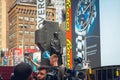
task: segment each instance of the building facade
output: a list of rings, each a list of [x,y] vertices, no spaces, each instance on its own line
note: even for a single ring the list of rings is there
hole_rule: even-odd
[[[52,6],[47,6],[46,9],[46,19],[52,21],[56,21],[56,8]]]
[[[0,50],[5,49],[6,49],[6,0],[0,0]]]
[[[36,6],[37,5],[31,2],[22,2],[18,0],[18,1],[15,2],[9,10],[8,12],[9,24],[9,49],[20,48],[24,48],[24,49],[28,48],[33,49],[37,48],[34,46],[36,46],[34,40],[35,42],[35,32],[37,23],[35,22],[37,22],[36,19],[37,18],[36,13],[37,15],[36,11],[37,13],[36,8],[37,10]]]

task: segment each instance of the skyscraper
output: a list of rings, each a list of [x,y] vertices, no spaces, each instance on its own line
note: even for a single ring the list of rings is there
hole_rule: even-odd
[[[20,48],[24,48],[24,49],[26,48],[35,49],[35,45],[36,46],[34,42],[35,38],[34,38],[35,36],[34,35],[36,28],[36,23],[37,25],[36,20],[37,16],[36,15],[36,9],[37,9],[36,7],[35,0],[17,0],[13,2],[9,7],[8,11],[9,31],[9,49]]]
[[[0,0],[0,50],[3,49],[7,48],[6,47],[6,0]]]

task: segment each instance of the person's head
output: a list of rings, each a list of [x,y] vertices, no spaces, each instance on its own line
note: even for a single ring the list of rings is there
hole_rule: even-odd
[[[58,66],[58,56],[55,54],[54,54],[50,56],[50,64],[53,66]]]
[[[15,80],[29,80],[31,77],[32,71],[32,67],[27,63],[23,63],[23,62],[15,66],[14,70],[14,74]]]
[[[42,66],[38,67],[38,69],[37,80],[45,80],[47,72],[47,67],[43,66]]]
[[[54,32],[54,34],[53,34],[55,38],[58,38],[58,32]]]

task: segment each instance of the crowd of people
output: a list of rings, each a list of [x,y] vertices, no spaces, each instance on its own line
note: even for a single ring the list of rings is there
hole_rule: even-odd
[[[60,41],[58,37],[58,33],[56,32],[52,35],[54,35],[54,38],[52,39],[50,44],[51,48],[52,54],[50,54],[49,64],[48,65],[44,65],[35,63],[31,57],[30,56],[26,56],[26,59],[30,61],[31,63],[37,67],[37,72],[34,72],[31,65],[28,65],[30,64],[24,62],[20,63],[19,64],[15,66],[13,75],[12,75],[10,80],[66,80],[64,77],[65,71],[66,68],[63,66],[62,65],[62,61]],[[48,78],[48,77],[49,76],[55,77],[53,78],[46,79]],[[67,79],[67,80],[70,80],[69,79]],[[74,79],[70,79],[71,80],[72,80]],[[57,73],[57,77],[56,75]],[[82,80],[84,80],[83,78]]]
[[[27,57],[27,59],[33,63],[37,68],[37,70],[38,70],[36,75],[33,75],[33,70],[31,66],[32,65],[30,65],[27,63],[25,63],[23,62],[15,66],[14,70],[14,74],[11,78],[11,80],[46,80],[46,76],[47,72],[48,72],[52,71],[50,69],[53,65],[53,67],[57,67],[58,65],[58,56],[55,54],[54,54],[50,56],[50,65],[49,66],[43,65],[38,64],[34,63],[31,57]]]
[[[32,66],[27,63],[23,62],[18,64],[18,65],[15,66],[13,75],[12,75],[10,80],[48,80],[47,78],[46,77],[48,73],[53,72],[53,68],[55,67],[55,68],[59,67],[59,69],[55,71],[57,71],[57,79],[54,80],[67,80],[65,79],[64,78],[64,71],[65,67],[61,65],[60,67],[58,64],[58,56],[55,54],[54,54],[50,56],[50,61],[49,59],[50,65],[43,65],[37,64],[33,62],[32,58],[28,57],[26,58],[33,63],[37,68],[37,72],[35,74],[32,68]],[[54,79],[49,79],[49,80],[53,80]],[[82,79],[80,80],[84,80],[86,79]]]

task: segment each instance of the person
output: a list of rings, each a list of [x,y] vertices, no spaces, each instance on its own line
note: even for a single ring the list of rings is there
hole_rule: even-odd
[[[49,66],[58,66],[58,56],[55,54],[54,54],[50,56],[50,60],[48,61],[50,61],[48,65]],[[38,68],[39,66],[40,68],[40,64],[35,63],[31,57],[29,56],[25,57],[33,64]]]
[[[38,69],[37,80],[46,80],[47,68],[48,70],[47,66],[42,66],[38,67]]]
[[[31,57],[25,57],[34,64],[38,69],[37,79],[40,80],[45,80],[45,79],[47,72],[47,68],[48,70],[49,66],[58,66],[58,56],[55,54],[54,54],[50,56],[50,64],[49,62],[48,66],[41,65],[34,62]],[[51,72],[49,69],[48,71]]]
[[[27,59],[34,65],[38,68],[40,65],[34,62],[32,58],[30,57],[32,56],[26,56],[26,60]]]
[[[61,65],[62,63],[62,52],[60,40],[58,36],[59,35],[58,32],[54,32],[53,37],[54,35],[53,40],[52,38],[50,43],[51,53],[55,54],[57,54],[59,58],[58,59],[58,63],[59,61],[58,65]],[[52,55],[53,54],[51,54],[51,55]]]
[[[27,63],[21,62],[23,63],[19,63],[19,64],[15,66],[14,71],[14,79],[17,80],[32,80],[32,67]]]
[[[50,56],[50,66],[58,66],[58,56],[55,54],[54,54]]]

